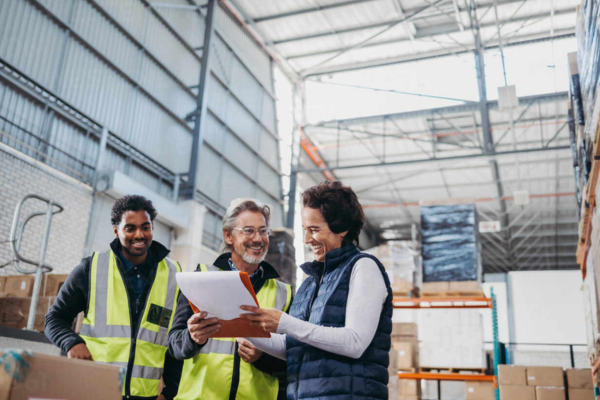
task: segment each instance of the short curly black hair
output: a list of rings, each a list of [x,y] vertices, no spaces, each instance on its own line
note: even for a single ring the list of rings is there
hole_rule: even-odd
[[[114,226],[118,226],[121,222],[123,214],[128,211],[146,211],[149,215],[152,222],[157,217],[157,213],[151,201],[140,195],[127,195],[117,200],[115,204],[113,205],[111,213],[111,224]]]
[[[359,244],[359,235],[366,221],[366,217],[355,193],[349,186],[345,186],[339,181],[325,181],[306,190],[302,194],[303,206],[312,208],[319,209],[333,234],[348,231],[347,235],[343,238],[343,245],[350,243]]]

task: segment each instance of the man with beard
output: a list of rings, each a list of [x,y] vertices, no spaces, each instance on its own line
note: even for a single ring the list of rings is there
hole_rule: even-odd
[[[61,348],[71,358],[95,361],[127,368],[123,386],[123,399],[134,400],[148,399],[171,400],[177,393],[183,363],[171,357],[168,352],[168,330],[172,323],[179,292],[174,275],[182,270],[178,263],[166,257],[170,251],[153,239],[153,222],[157,214],[151,202],[142,196],[126,196],[116,201],[112,209],[111,220],[115,237],[108,251],[97,253],[83,260],[71,273],[59,292],[57,298],[46,317],[45,333],[52,343]],[[71,330],[72,322],[81,311],[86,312],[80,336]],[[159,396],[159,388],[161,377],[166,385]]]
[[[185,295],[180,294],[177,310],[169,336],[169,350],[176,359],[185,360],[177,400],[194,399],[227,400],[242,399],[278,399],[281,378],[282,384],[281,397],[285,392],[285,362],[263,353],[242,339],[228,338],[209,338],[221,329],[216,318],[206,318],[207,314],[201,310],[195,315]],[[224,240],[221,250],[222,254],[217,258],[212,266],[199,265],[196,271],[242,271],[248,274],[260,305],[264,308],[275,308],[284,312],[288,311],[292,297],[291,286],[275,280],[280,276],[271,265],[263,261],[268,250],[270,230],[270,208],[256,200],[248,199],[235,199],[231,204],[223,218],[223,230]]]

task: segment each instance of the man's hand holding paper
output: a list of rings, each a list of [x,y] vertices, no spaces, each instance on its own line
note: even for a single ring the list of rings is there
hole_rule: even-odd
[[[194,314],[188,321],[188,330],[192,339],[196,343],[201,345],[205,344],[208,339],[209,338],[220,330],[222,326],[216,317],[206,318],[208,314],[202,311]]]
[[[183,272],[177,274],[177,282],[182,292],[188,299],[195,313],[188,321],[188,329],[195,343],[204,344],[209,337],[270,337],[270,334],[259,327],[252,326],[249,320],[240,318],[240,306],[247,306],[258,307],[258,303],[248,276],[246,272],[234,272],[221,271],[217,272],[203,272],[199,273]]]

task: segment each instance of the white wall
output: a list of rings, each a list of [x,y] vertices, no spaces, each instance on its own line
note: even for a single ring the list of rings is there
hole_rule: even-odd
[[[549,343],[582,344],[586,343],[582,297],[580,289],[582,284],[582,276],[580,271],[529,271],[510,273],[515,324],[515,342],[520,343]]]

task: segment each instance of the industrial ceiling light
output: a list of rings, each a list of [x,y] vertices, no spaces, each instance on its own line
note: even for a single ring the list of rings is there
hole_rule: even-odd
[[[529,205],[530,201],[529,192],[525,190],[521,190],[523,191],[515,191],[513,194],[513,200],[515,205],[520,206],[525,206]]]

